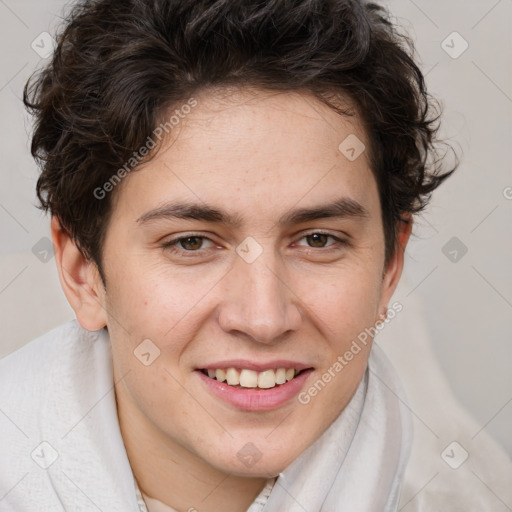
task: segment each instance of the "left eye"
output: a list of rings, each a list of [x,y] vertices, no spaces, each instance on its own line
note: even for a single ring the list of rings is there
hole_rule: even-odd
[[[186,251],[191,252],[195,252],[202,248],[203,241],[209,241],[213,245],[212,241],[206,237],[201,236],[191,235],[192,236],[183,237],[170,241],[163,246],[166,248],[170,248],[174,250],[180,248]],[[176,247],[179,245],[179,248]]]
[[[300,240],[306,239],[310,245],[309,247],[317,248],[328,247],[333,244],[326,245],[328,239],[332,239],[336,242],[344,242],[335,236],[324,233],[317,232],[319,233],[312,233],[304,236]]]

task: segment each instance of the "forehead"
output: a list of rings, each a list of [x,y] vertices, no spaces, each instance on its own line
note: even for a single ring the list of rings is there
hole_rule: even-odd
[[[281,216],[284,210],[294,205],[306,206],[332,200],[344,196],[361,203],[371,212],[378,198],[376,183],[368,163],[367,150],[353,160],[353,152],[346,153],[347,144],[359,152],[365,147],[369,147],[369,142],[357,115],[342,117],[313,96],[296,92],[273,92],[243,89],[226,91],[222,89],[195,95],[196,106],[181,117],[156,157],[124,180],[116,202],[121,209],[129,206],[134,215],[143,215],[145,210],[177,199],[204,203],[237,213],[240,218],[258,215]],[[178,108],[174,106],[169,116]]]

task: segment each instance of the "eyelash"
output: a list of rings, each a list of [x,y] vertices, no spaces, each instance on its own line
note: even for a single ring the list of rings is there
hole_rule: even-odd
[[[190,238],[197,238],[212,241],[211,239],[199,234],[191,233],[189,234],[169,241],[162,244],[162,248],[173,253],[177,253],[186,257],[196,257],[200,255],[201,249],[195,250],[188,250],[177,247],[180,241]],[[343,246],[350,246],[350,243],[346,240],[340,238],[328,233],[321,231],[313,231],[302,236],[299,240],[303,239],[316,234],[325,235],[329,238],[334,239],[337,243],[324,247],[314,248],[316,247],[309,247],[309,249],[314,251],[315,249],[324,250],[321,252],[330,252],[333,250],[338,250]]]

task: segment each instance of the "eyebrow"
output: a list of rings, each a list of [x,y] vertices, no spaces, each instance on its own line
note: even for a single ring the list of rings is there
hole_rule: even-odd
[[[243,218],[237,214],[232,214],[204,204],[196,203],[169,203],[145,213],[137,219],[137,223],[143,224],[162,219],[175,219],[198,220],[222,224],[235,228],[243,225]],[[328,204],[306,208],[298,208],[286,213],[277,221],[279,225],[288,226],[326,218],[356,218],[363,219],[369,217],[369,212],[363,205],[351,198],[342,197]]]

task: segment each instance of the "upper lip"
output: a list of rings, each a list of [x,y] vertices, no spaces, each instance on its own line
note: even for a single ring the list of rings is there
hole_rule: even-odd
[[[247,369],[259,372],[271,369],[283,368],[288,369],[292,368],[300,371],[309,368],[313,367],[309,364],[287,360],[279,359],[281,360],[274,360],[266,362],[255,362],[254,360],[234,359],[235,360],[221,361],[207,364],[196,369],[204,369],[208,370],[234,368]]]

